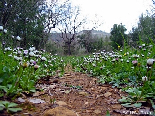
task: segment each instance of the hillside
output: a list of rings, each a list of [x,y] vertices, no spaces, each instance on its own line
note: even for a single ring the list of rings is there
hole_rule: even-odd
[[[76,36],[81,35],[90,31],[91,31],[91,33],[93,37],[97,37],[102,38],[100,37],[104,38],[107,37],[105,36],[110,37],[110,33],[104,32],[100,30],[84,30],[80,31],[79,33],[76,34],[78,35]],[[49,40],[53,39],[51,40],[61,42],[62,41],[61,34],[62,33],[51,33],[49,39]]]
[[[78,35],[79,35],[89,32],[87,31],[91,31],[91,34],[94,36],[101,37],[105,38],[106,36],[109,37],[110,37],[110,33],[104,32],[100,30],[84,30],[78,33]]]

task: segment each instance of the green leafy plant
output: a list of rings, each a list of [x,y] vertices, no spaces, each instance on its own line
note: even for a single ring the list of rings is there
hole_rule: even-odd
[[[106,116],[110,116],[110,114],[108,110],[107,109]]]
[[[23,110],[21,108],[17,108],[18,104],[12,102],[4,101],[0,101],[0,111],[5,110],[8,112],[17,112]]]

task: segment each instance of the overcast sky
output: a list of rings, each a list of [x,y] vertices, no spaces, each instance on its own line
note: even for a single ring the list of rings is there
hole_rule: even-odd
[[[100,24],[103,23],[98,29],[106,32],[110,32],[110,31],[113,26],[113,24],[118,24],[122,23],[126,27],[128,32],[132,29],[132,26],[136,26],[139,19],[139,17],[142,13],[146,14],[146,10],[150,10],[152,5],[152,0],[71,0],[74,5],[79,5],[81,11],[81,15],[84,17],[88,17],[86,18],[93,21],[97,21],[99,25]],[[83,29],[89,29],[93,26],[91,22],[90,23],[84,26]],[[96,19],[95,17],[96,15]]]

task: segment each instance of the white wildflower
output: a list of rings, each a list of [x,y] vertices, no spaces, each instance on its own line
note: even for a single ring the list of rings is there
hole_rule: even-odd
[[[7,51],[9,51],[13,50],[9,47],[8,47],[3,50]]]
[[[93,63],[92,66],[95,67],[96,67],[96,64]]]
[[[31,47],[30,46],[29,51],[31,51],[31,52],[35,50],[35,47]]]
[[[143,76],[142,79],[142,81],[147,81],[149,79],[145,76]]]
[[[47,59],[44,57],[41,58],[42,61],[46,61]]]
[[[129,63],[129,60],[125,61],[128,63]]]
[[[142,47],[145,47],[145,44],[142,44]]]
[[[14,39],[14,38],[13,34],[11,37]]]
[[[116,60],[115,58],[110,61],[114,62],[116,61]]]
[[[0,31],[4,30],[3,29],[3,26],[0,26]]]
[[[33,63],[35,61],[32,59],[31,58],[30,63]]]
[[[10,57],[12,57],[12,54],[7,55]]]
[[[18,56],[14,56],[15,61],[16,60],[19,60],[19,57]]]
[[[47,67],[47,64],[44,64],[45,67]]]
[[[16,38],[19,42],[21,39],[18,35]]]
[[[5,29],[2,31],[5,33],[7,33],[7,30]]]
[[[29,54],[29,56],[33,57],[34,56],[36,55],[31,51]]]
[[[133,54],[132,57],[137,58],[139,58],[139,55],[135,54]]]
[[[148,59],[147,61],[147,65],[150,66],[152,66],[155,60],[153,59]]]
[[[21,57],[19,57],[19,60],[22,61],[24,59]]]
[[[153,47],[153,45],[149,45],[149,47]]]

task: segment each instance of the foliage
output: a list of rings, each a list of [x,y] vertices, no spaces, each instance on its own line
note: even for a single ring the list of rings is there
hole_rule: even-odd
[[[5,108],[7,111],[8,112],[17,112],[23,110],[20,108],[16,108],[16,107],[18,104],[12,102],[4,101],[0,101],[0,111],[4,110]]]
[[[41,16],[39,12],[39,10],[44,10],[39,7],[44,3],[41,1],[36,0],[30,1],[25,1],[17,0],[11,1],[13,0],[8,0],[3,3],[2,11],[0,12],[2,17],[0,23],[2,25],[9,30],[11,36],[13,37],[8,37],[8,34],[6,34],[6,35],[3,39],[4,42],[10,42],[11,47],[13,45],[15,46],[13,47],[21,46],[25,48],[30,47],[30,45],[36,45],[34,46],[38,49],[41,42],[42,38],[46,39],[44,35],[43,37],[44,31],[43,33],[44,27],[44,26],[42,22],[46,20],[45,19],[44,15]],[[22,39],[20,43],[21,44],[16,44],[16,42],[14,38],[18,37],[16,36],[20,36]]]
[[[147,14],[145,17],[143,14],[142,14],[139,19],[138,27],[132,28],[132,31],[129,35],[131,39],[131,46],[138,47],[140,46],[136,46],[139,44],[137,43],[141,41],[147,44],[149,44],[151,41],[151,39],[154,43],[155,41],[155,31],[154,33],[155,27],[155,17],[152,15]]]
[[[108,110],[106,113],[106,116],[110,116],[110,114]]]
[[[86,30],[85,29],[84,34],[76,36],[78,37],[78,43],[80,44],[81,48],[85,48],[86,49],[86,53],[92,53],[96,51],[102,50],[103,49],[107,49],[108,51],[108,47],[109,45],[107,44],[110,44],[109,39],[108,37],[104,38],[96,36],[93,36],[92,34],[92,30]]]
[[[127,42],[127,37],[125,33],[126,29],[127,30],[124,26],[125,25],[119,24],[121,25],[114,24],[112,30],[111,28],[111,33],[110,31],[111,35],[110,38],[112,42],[112,46],[114,49],[118,49],[118,46],[124,46],[124,42]]]

